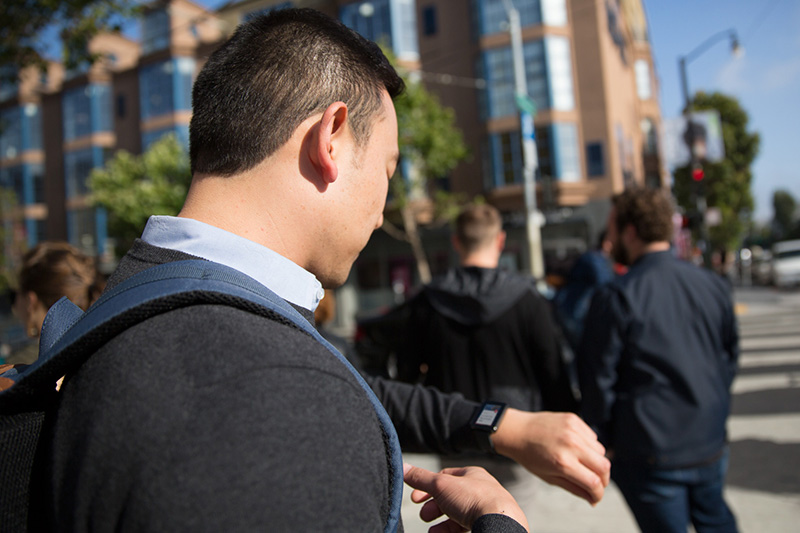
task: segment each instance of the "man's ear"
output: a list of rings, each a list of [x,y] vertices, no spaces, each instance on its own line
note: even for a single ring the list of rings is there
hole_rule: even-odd
[[[501,230],[498,234],[496,240],[497,247],[500,253],[504,250],[507,236],[506,232]]]
[[[317,131],[311,149],[311,156],[313,164],[324,181],[329,184],[334,182],[338,176],[338,167],[336,163],[337,154],[335,152],[336,140],[342,135],[348,116],[347,104],[340,102],[335,102],[327,107],[317,125]]]

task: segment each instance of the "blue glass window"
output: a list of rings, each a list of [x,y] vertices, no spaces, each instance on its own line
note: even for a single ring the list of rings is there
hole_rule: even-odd
[[[640,59],[634,62],[634,64],[637,95],[639,99],[646,100],[652,98],[652,94],[650,70],[649,64],[646,60]]]
[[[392,45],[392,37],[391,11],[389,0],[377,0],[373,1],[356,2],[342,6],[340,10],[340,20],[348,27],[354,30],[366,38],[376,42],[385,42]]]
[[[22,108],[23,146],[23,150],[38,150],[42,149],[42,121],[40,107],[35,104],[27,104]]]
[[[494,178],[493,183],[495,187],[524,183],[524,163],[522,150],[521,137],[519,131],[512,131],[490,135],[489,142],[490,157],[492,172]],[[542,175],[550,175],[550,152],[548,127],[540,127],[535,129],[538,159],[537,178]]]
[[[69,141],[95,133],[112,130],[112,113],[110,87],[105,84],[92,84],[64,92],[63,101],[64,141]]]
[[[548,36],[545,40],[545,46],[547,58],[547,64],[549,87],[549,92],[551,96],[551,107],[556,110],[567,111],[573,110],[575,105],[572,78],[572,63],[569,40],[565,37]]]
[[[19,81],[17,68],[11,65],[0,67],[0,100],[8,99],[14,96],[18,92]]]
[[[586,148],[587,170],[590,177],[604,176],[605,170],[603,150],[603,145],[599,141],[594,143],[587,143]]]
[[[143,67],[140,74],[141,112],[142,119],[146,119],[172,113],[178,110],[191,110],[191,91],[195,68],[195,61],[191,58],[173,58],[173,59]]]
[[[437,13],[436,6],[428,6],[423,8],[423,32],[425,36],[430,36],[434,35],[438,32],[437,17]]]
[[[10,108],[0,112],[0,159],[5,158],[12,159],[20,156],[24,152],[30,150],[39,150],[42,146],[41,115],[39,106],[35,104],[27,104],[21,107]]]
[[[168,12],[164,9],[147,12],[145,15],[142,24],[142,53],[146,54],[169,47],[171,34],[170,19]]]
[[[478,0],[478,18],[480,35],[490,34],[507,31],[508,18],[503,4],[503,0]],[[523,27],[542,24],[542,18],[540,4],[540,0],[512,0],[513,5],[517,9],[520,19],[520,25]]]
[[[17,166],[4,168],[0,168],[0,185],[14,193],[16,203],[20,205],[25,205],[25,191],[24,168],[21,164]]]
[[[486,102],[488,106],[486,117],[495,118],[512,115],[517,113],[514,96],[513,60],[510,48],[500,48],[485,51],[483,55],[484,61],[484,78],[488,81]],[[523,44],[523,54],[525,63],[528,93],[538,109],[545,109],[549,108],[548,86],[543,41],[530,41]]]
[[[12,159],[20,156],[23,150],[22,145],[22,128],[21,109],[17,107],[0,111],[0,159],[8,158]]]
[[[541,0],[541,5],[543,24],[549,26],[566,26],[567,22],[567,13],[566,0]]]
[[[105,208],[87,208],[69,210],[67,213],[67,231],[68,241],[73,245],[79,248],[86,253],[91,254],[103,254],[106,250],[107,240],[107,222],[108,216]]]
[[[538,163],[536,180],[542,177],[551,177],[561,181],[573,182],[580,179],[580,162],[577,144],[577,128],[572,123],[556,123],[549,126],[535,128]],[[524,183],[524,165],[520,135],[518,130],[491,135],[489,141],[490,158],[495,187]]]
[[[44,199],[43,189],[44,183],[44,176],[43,165],[39,163],[28,163],[24,164],[0,169],[0,186],[8,189],[14,192],[16,202],[20,205],[29,205],[37,203],[43,203]]]
[[[552,151],[555,164],[555,171],[554,175],[559,181],[568,182],[575,182],[580,180],[581,176],[580,156],[578,146],[577,128],[573,123],[554,123],[552,126]]]
[[[411,0],[371,0],[349,3],[340,7],[339,18],[346,26],[354,30],[366,38],[378,43],[384,43],[389,45],[397,56],[403,58],[418,58],[418,44],[415,1]]]
[[[30,203],[44,203],[44,168],[42,164],[37,163],[27,165],[27,172],[30,185],[28,186],[30,189]]]
[[[105,163],[106,156],[104,148],[98,147],[91,147],[85,149],[69,152],[65,154],[65,165],[66,197],[71,198],[82,196],[88,193],[87,180],[93,168],[102,167]]]

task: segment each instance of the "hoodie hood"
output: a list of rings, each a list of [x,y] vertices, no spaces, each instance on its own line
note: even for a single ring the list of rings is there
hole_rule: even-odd
[[[489,323],[500,317],[530,291],[535,291],[535,287],[531,279],[500,269],[490,269],[475,267],[458,267],[450,270],[446,275],[434,279],[424,290],[427,297],[433,307],[441,314],[464,325],[473,325]]]

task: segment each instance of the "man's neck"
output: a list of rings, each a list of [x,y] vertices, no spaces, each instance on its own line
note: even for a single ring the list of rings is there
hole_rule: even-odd
[[[472,254],[461,259],[460,264],[463,267],[473,267],[490,269],[497,268],[499,261],[495,254]]]
[[[636,254],[630,258],[631,265],[633,263],[645,255],[652,253],[659,252],[668,251],[670,248],[670,243],[666,241],[657,241],[649,243],[643,243]]]

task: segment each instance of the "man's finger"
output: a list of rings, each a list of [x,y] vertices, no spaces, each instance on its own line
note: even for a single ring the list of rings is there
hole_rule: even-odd
[[[413,488],[422,491],[429,492],[433,487],[433,485],[436,474],[428,470],[405,463],[404,464],[404,481]]]
[[[580,486],[565,478],[552,476],[554,477],[546,477],[541,478],[548,483],[559,487],[585,500],[592,505],[596,505],[600,500],[591,494],[586,490]]]
[[[422,520],[426,522],[430,522],[442,516],[444,513],[438,505],[435,500],[430,500],[421,507],[419,515]]]

